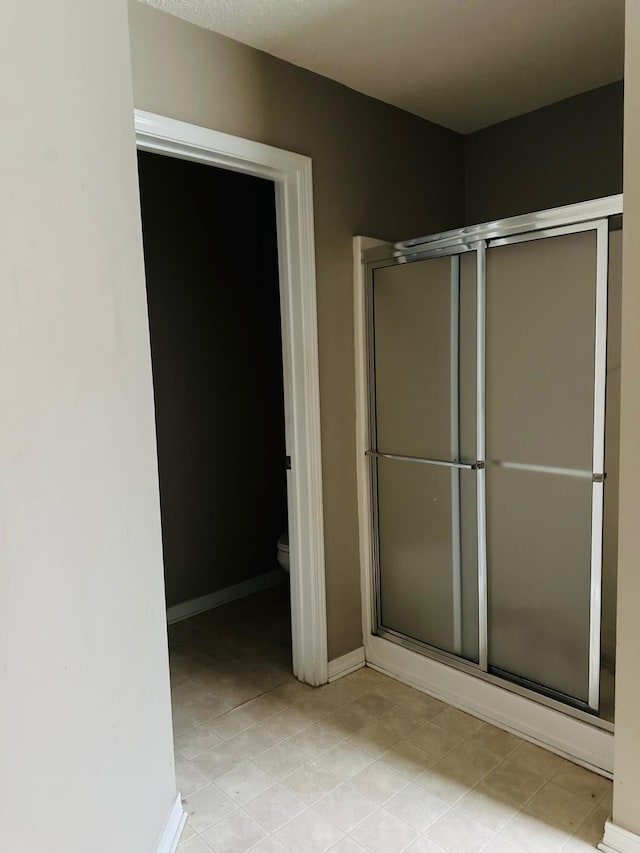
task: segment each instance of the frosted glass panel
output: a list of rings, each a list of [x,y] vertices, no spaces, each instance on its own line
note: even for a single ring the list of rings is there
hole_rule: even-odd
[[[588,697],[591,500],[592,486],[590,479],[555,475],[537,472],[490,467],[487,471],[487,541],[489,596],[489,665],[586,702]]]
[[[374,273],[373,292],[377,446],[379,450],[405,455],[439,459],[474,458],[474,445],[468,441],[469,431],[475,431],[475,351],[467,334],[459,344],[461,328],[473,329],[475,325],[475,269],[466,263],[462,287],[452,284],[452,265],[459,261],[444,257],[378,269]],[[467,421],[464,430],[460,424],[460,406]]]
[[[596,256],[596,238],[594,230],[489,249],[487,253],[486,370],[487,459],[578,469],[591,469],[592,461]]]
[[[378,497],[381,618],[382,626],[452,653],[460,653],[472,660],[477,660],[477,632],[464,631],[465,619],[477,620],[477,588],[475,520],[475,472],[386,459],[378,459]],[[457,512],[468,526],[465,537],[457,537],[454,517]],[[461,635],[456,636],[455,624],[461,625]],[[458,500],[456,485],[457,477],[460,483]]]

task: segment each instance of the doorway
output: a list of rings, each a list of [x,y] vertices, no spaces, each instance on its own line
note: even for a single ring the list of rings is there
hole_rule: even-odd
[[[311,161],[307,157],[142,111],[134,111],[137,149],[273,181],[274,192],[281,324],[285,451],[291,465],[286,473],[289,530],[292,660],[293,675],[299,680],[315,686],[327,681],[327,658],[319,398],[319,384]]]

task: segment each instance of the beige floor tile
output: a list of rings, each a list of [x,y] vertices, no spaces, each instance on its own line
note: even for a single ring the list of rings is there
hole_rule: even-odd
[[[469,739],[470,743],[494,753],[503,759],[505,757],[521,744],[521,740],[514,735],[501,729],[487,724],[482,724],[484,725],[471,735]]]
[[[382,726],[390,732],[398,735],[400,739],[405,739],[415,731],[423,726],[429,721],[422,712],[406,706],[398,706],[377,720],[376,724]]]
[[[394,705],[400,705],[413,699],[417,696],[422,695],[415,689],[398,681],[389,678],[388,680],[374,688],[371,692],[393,702]]]
[[[210,686],[204,685],[193,679],[189,679],[183,681],[176,685],[172,685],[171,692],[172,702],[182,708],[189,713],[189,709],[194,705],[210,696],[213,692]]]
[[[499,793],[484,785],[480,784],[463,797],[456,805],[457,809],[489,829],[498,832],[520,811],[521,804]]]
[[[457,810],[452,809],[435,822],[427,831],[425,835],[440,844],[448,853],[478,853],[494,836],[493,832]]]
[[[282,711],[288,706],[280,701],[271,693],[257,697],[247,702],[241,706],[242,712],[256,721],[262,721],[273,715]]]
[[[282,737],[276,734],[272,729],[268,728],[263,723],[257,723],[229,740],[228,744],[239,751],[248,758],[252,758],[266,751],[281,742]]]
[[[591,843],[594,847],[601,841],[604,834],[605,823],[610,818],[610,811],[597,806],[587,817],[574,833],[580,838]]]
[[[435,842],[425,836],[421,836],[402,853],[443,853],[443,848]]]
[[[542,818],[529,812],[525,809],[516,815],[504,828],[500,833],[503,837],[522,848],[530,853],[558,853],[570,838],[570,833]]]
[[[500,760],[495,754],[464,741],[435,765],[445,772],[449,771],[456,772],[461,771],[473,776],[479,781],[497,766]]]
[[[341,779],[347,780],[354,776],[374,761],[371,755],[356,746],[352,742],[343,741],[318,757],[317,762]]]
[[[394,680],[371,668],[364,667],[345,677],[349,682],[363,687],[367,690],[372,690],[381,685],[394,681]]]
[[[462,743],[462,738],[437,726],[433,723],[429,723],[411,734],[407,739],[408,742],[428,753],[441,758],[450,752]]]
[[[255,847],[251,848],[251,853],[290,853],[284,845],[274,836],[268,836],[267,838],[257,844]]]
[[[252,699],[256,698],[264,692],[261,686],[254,683],[234,679],[231,683],[219,684],[216,689],[216,693],[227,706],[225,710],[236,707]]]
[[[378,720],[373,723],[360,730],[349,738],[348,742],[360,748],[375,758],[378,758],[398,743],[402,738]]]
[[[228,742],[206,751],[195,758],[192,763],[195,767],[209,779],[213,781],[234,769],[246,760],[244,755],[239,748]]]
[[[516,845],[501,835],[497,835],[483,850],[483,853],[523,853],[523,848]]]
[[[199,725],[199,723],[185,711],[179,707],[174,706],[172,712],[172,720],[174,737],[178,736],[183,733]]]
[[[212,719],[207,722],[207,727],[223,740],[229,740],[238,734],[254,725],[255,720],[238,708],[232,710]]]
[[[242,810],[238,810],[217,823],[202,834],[202,838],[218,853],[245,853],[258,842],[266,838],[268,833],[261,825]]]
[[[293,707],[296,711],[312,722],[317,722],[332,713],[338,710],[339,705],[321,693],[317,692],[300,702],[296,703]]]
[[[607,809],[611,813],[613,805],[613,787],[612,784],[605,793],[600,800],[599,805],[603,808]]]
[[[363,847],[351,838],[346,835],[335,844],[330,847],[328,853],[367,853]]]
[[[176,787],[183,797],[187,797],[210,784],[210,779],[190,763],[185,761],[176,764]]]
[[[302,766],[310,761],[310,757],[304,753],[287,741],[284,741],[258,755],[254,760],[256,764],[276,779],[281,779],[289,775]]]
[[[483,722],[455,708],[445,708],[445,710],[433,720],[435,724],[448,731],[463,738],[467,738],[476,731],[483,726]]]
[[[485,784],[499,793],[509,797],[523,804],[542,788],[546,780],[534,773],[525,769],[512,766],[507,763],[502,763],[484,779]]]
[[[475,776],[464,771],[442,771],[437,764],[416,778],[415,783],[433,795],[453,805],[472,790],[477,783]]]
[[[375,693],[364,693],[346,706],[347,709],[352,711],[358,716],[367,724],[372,722],[395,707],[395,703],[391,700]]]
[[[421,833],[451,808],[449,803],[439,799],[418,785],[412,783],[384,804],[385,809]]]
[[[276,785],[245,804],[244,809],[271,833],[276,831],[306,809],[308,807],[288,789],[281,785]]]
[[[564,759],[548,750],[527,742],[522,742],[516,750],[510,754],[507,760],[509,764],[529,770],[546,779],[550,779],[565,765],[569,763]]]
[[[191,826],[186,822],[183,826],[179,840],[179,845],[184,843],[194,837],[195,833]]]
[[[573,835],[561,849],[561,853],[596,853],[598,847]]]
[[[289,707],[264,720],[263,725],[268,728],[280,738],[287,738],[310,726],[312,721],[293,707]]]
[[[316,803],[315,809],[333,822],[344,832],[349,832],[359,823],[375,811],[379,807],[372,800],[347,784],[342,784]]]
[[[304,729],[291,737],[287,741],[311,757],[315,759],[342,741],[340,737],[323,726],[319,724],[314,724],[309,727]]]
[[[552,783],[594,804],[599,802],[602,798],[612,787],[611,781],[579,766],[567,762],[552,778]]]
[[[382,755],[380,760],[397,771],[411,779],[415,779],[437,762],[438,758],[420,749],[406,741],[397,745]]]
[[[286,705],[293,705],[306,698],[314,692],[314,688],[311,687],[298,681],[291,681],[273,690],[270,695]]]
[[[251,853],[290,853],[284,845],[274,836],[268,836],[267,838],[257,844],[255,847],[251,848]]]
[[[247,761],[218,779],[215,784],[236,803],[244,804],[275,785],[275,779],[265,772],[251,761]]]
[[[415,695],[403,703],[403,708],[408,708],[423,714],[426,720],[430,720],[436,717],[448,707],[445,703],[427,694],[416,691]]]
[[[312,804],[338,786],[341,780],[325,768],[315,762],[310,762],[283,780],[282,784],[308,804]]]
[[[357,712],[351,708],[351,703],[339,707],[337,711],[322,719],[322,725],[342,738],[347,738],[366,726],[370,721],[363,718],[362,714]]]
[[[278,831],[277,836],[292,853],[322,853],[342,838],[343,834],[339,828],[323,815],[313,809],[309,809]]]
[[[201,832],[219,820],[227,816],[236,809],[235,803],[214,785],[210,786],[184,799],[184,807],[188,814],[188,821],[191,828],[197,832]]]
[[[367,687],[359,684],[353,683],[346,678],[342,678],[334,682],[319,688],[319,692],[338,705],[344,705],[349,703],[367,691]]]
[[[201,725],[176,737],[174,743],[175,747],[180,754],[187,759],[192,759],[206,750],[222,743],[222,739],[208,728]]]
[[[220,715],[230,710],[234,707],[235,703],[226,700],[215,694],[210,694],[206,696],[188,703],[182,706],[188,714],[200,723],[205,724],[210,719]]]
[[[194,836],[192,839],[184,844],[181,844],[178,848],[179,853],[212,853],[212,848],[205,843],[203,839],[198,836]]]
[[[379,809],[367,818],[351,833],[351,837],[363,846],[368,853],[399,853],[418,837],[418,833],[414,829],[384,809]]]
[[[557,786],[553,782],[549,782],[528,802],[527,806],[529,810],[546,818],[573,833],[586,818],[593,807],[591,803]]]
[[[363,769],[351,779],[351,785],[368,797],[378,803],[383,803],[399,792],[410,783],[406,777],[398,773],[386,764],[377,761]]]

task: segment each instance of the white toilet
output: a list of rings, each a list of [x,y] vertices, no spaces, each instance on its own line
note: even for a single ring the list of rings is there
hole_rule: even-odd
[[[290,563],[289,556],[289,544],[288,533],[284,532],[277,540],[277,559],[279,564],[285,571],[289,572]]]

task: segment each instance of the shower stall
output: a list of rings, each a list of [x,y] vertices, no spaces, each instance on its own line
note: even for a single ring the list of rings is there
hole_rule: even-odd
[[[615,616],[622,196],[617,196],[373,248],[363,253],[368,427],[368,485],[370,493],[370,633],[605,730],[612,730]]]

